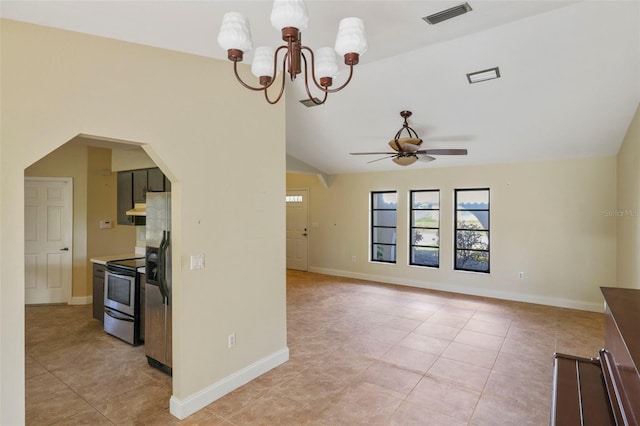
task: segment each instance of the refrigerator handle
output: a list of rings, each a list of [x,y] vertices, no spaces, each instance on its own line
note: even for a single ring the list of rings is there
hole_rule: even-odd
[[[167,252],[170,242],[170,231],[163,231],[163,237],[162,241],[160,245],[160,251],[159,255],[160,261],[159,269],[160,273],[159,280],[159,288],[163,297],[164,304],[168,304],[169,296],[168,291],[166,271],[167,267]]]
[[[158,252],[157,267],[158,268],[157,279],[159,289],[164,301],[165,295],[162,284],[164,277],[164,261],[163,250],[166,240],[166,231],[163,231],[162,239],[158,248]]]

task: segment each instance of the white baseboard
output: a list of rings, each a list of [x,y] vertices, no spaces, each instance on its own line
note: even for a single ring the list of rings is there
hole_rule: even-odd
[[[444,291],[507,300],[574,309],[596,312],[603,312],[603,304],[576,300],[509,292],[438,283],[412,280],[395,277],[381,276],[324,268],[313,268],[309,267],[309,272],[313,272],[328,275],[345,277],[391,284],[395,284],[426,289]]]
[[[69,303],[69,305],[81,305],[92,304],[93,302],[93,296],[84,296],[80,297],[72,297]]]
[[[183,399],[179,399],[174,396],[170,397],[170,413],[174,416],[181,420],[185,418],[234,390],[254,379],[289,360],[289,349],[286,347],[236,372],[190,396]]]

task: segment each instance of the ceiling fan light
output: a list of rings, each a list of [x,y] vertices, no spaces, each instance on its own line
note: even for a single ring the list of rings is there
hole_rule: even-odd
[[[419,146],[422,142],[422,140],[418,138],[397,138],[399,139],[394,139],[390,140],[389,145],[394,150],[398,151],[398,145],[400,146],[400,150],[404,151],[403,147],[405,144],[409,144]]]
[[[337,53],[343,56],[349,53],[357,53],[358,55],[362,55],[367,51],[368,47],[365,34],[364,22],[360,18],[351,17],[345,18],[340,21],[335,44],[335,49]]]
[[[405,144],[418,145],[420,145],[422,142],[423,141],[419,138],[400,138],[399,137],[398,142],[401,146]]]
[[[274,28],[278,30],[290,27],[296,28],[301,32],[307,28],[309,19],[306,7],[304,1],[300,0],[274,0],[271,15],[271,22]]]
[[[314,59],[315,67],[314,72],[316,77],[320,78],[325,77],[329,77],[333,78],[338,72],[338,64],[336,59],[336,55],[334,49],[330,47],[322,47],[317,50],[315,54],[315,61]]]
[[[252,46],[252,39],[249,22],[247,17],[237,12],[229,12],[224,15],[218,36],[218,42],[221,47],[226,50],[234,49],[239,50],[245,53],[251,50]]]
[[[399,156],[392,159],[393,162],[399,165],[403,166],[407,166],[412,164],[416,162],[418,158],[414,155],[409,155],[411,156]]]

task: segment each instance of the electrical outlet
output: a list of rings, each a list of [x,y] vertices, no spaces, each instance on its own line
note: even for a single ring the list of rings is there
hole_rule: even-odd
[[[518,274],[518,278],[521,280],[525,279],[524,278],[524,274],[525,276],[524,272],[519,272]]]
[[[193,270],[200,269],[204,269],[205,265],[205,258],[204,254],[200,254],[202,255],[192,255],[190,258],[190,269]]]
[[[352,256],[352,262],[357,262],[357,256]]]
[[[236,346],[236,337],[235,333],[233,333],[228,336],[228,348],[230,349]]]

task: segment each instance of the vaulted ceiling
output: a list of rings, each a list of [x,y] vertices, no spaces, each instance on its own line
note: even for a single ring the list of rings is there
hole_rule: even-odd
[[[306,98],[301,79],[286,84],[287,153],[328,174],[402,169],[388,159],[367,163],[382,156],[350,156],[350,152],[388,150],[388,142],[402,126],[401,110],[413,111],[408,123],[419,134],[427,148],[468,148],[468,156],[439,156],[435,162],[416,162],[408,168],[425,168],[615,155],[640,100],[640,1],[506,1],[468,0],[472,11],[436,25],[429,25],[421,18],[462,3],[453,1],[311,1],[306,2],[311,22],[303,34],[303,43],[314,49],[333,45],[340,18],[358,15],[365,23],[369,47],[356,67],[352,82],[342,91],[330,95],[325,105],[308,108],[297,101]],[[216,44],[217,34],[223,13],[238,10],[249,17],[255,46],[281,44],[280,35],[270,24],[271,1],[57,1],[3,0],[0,9],[2,17],[227,60],[226,53]],[[470,85],[465,74],[499,66],[501,78]],[[346,79],[344,70],[335,78],[336,86]],[[253,60],[249,53],[244,62]]]

